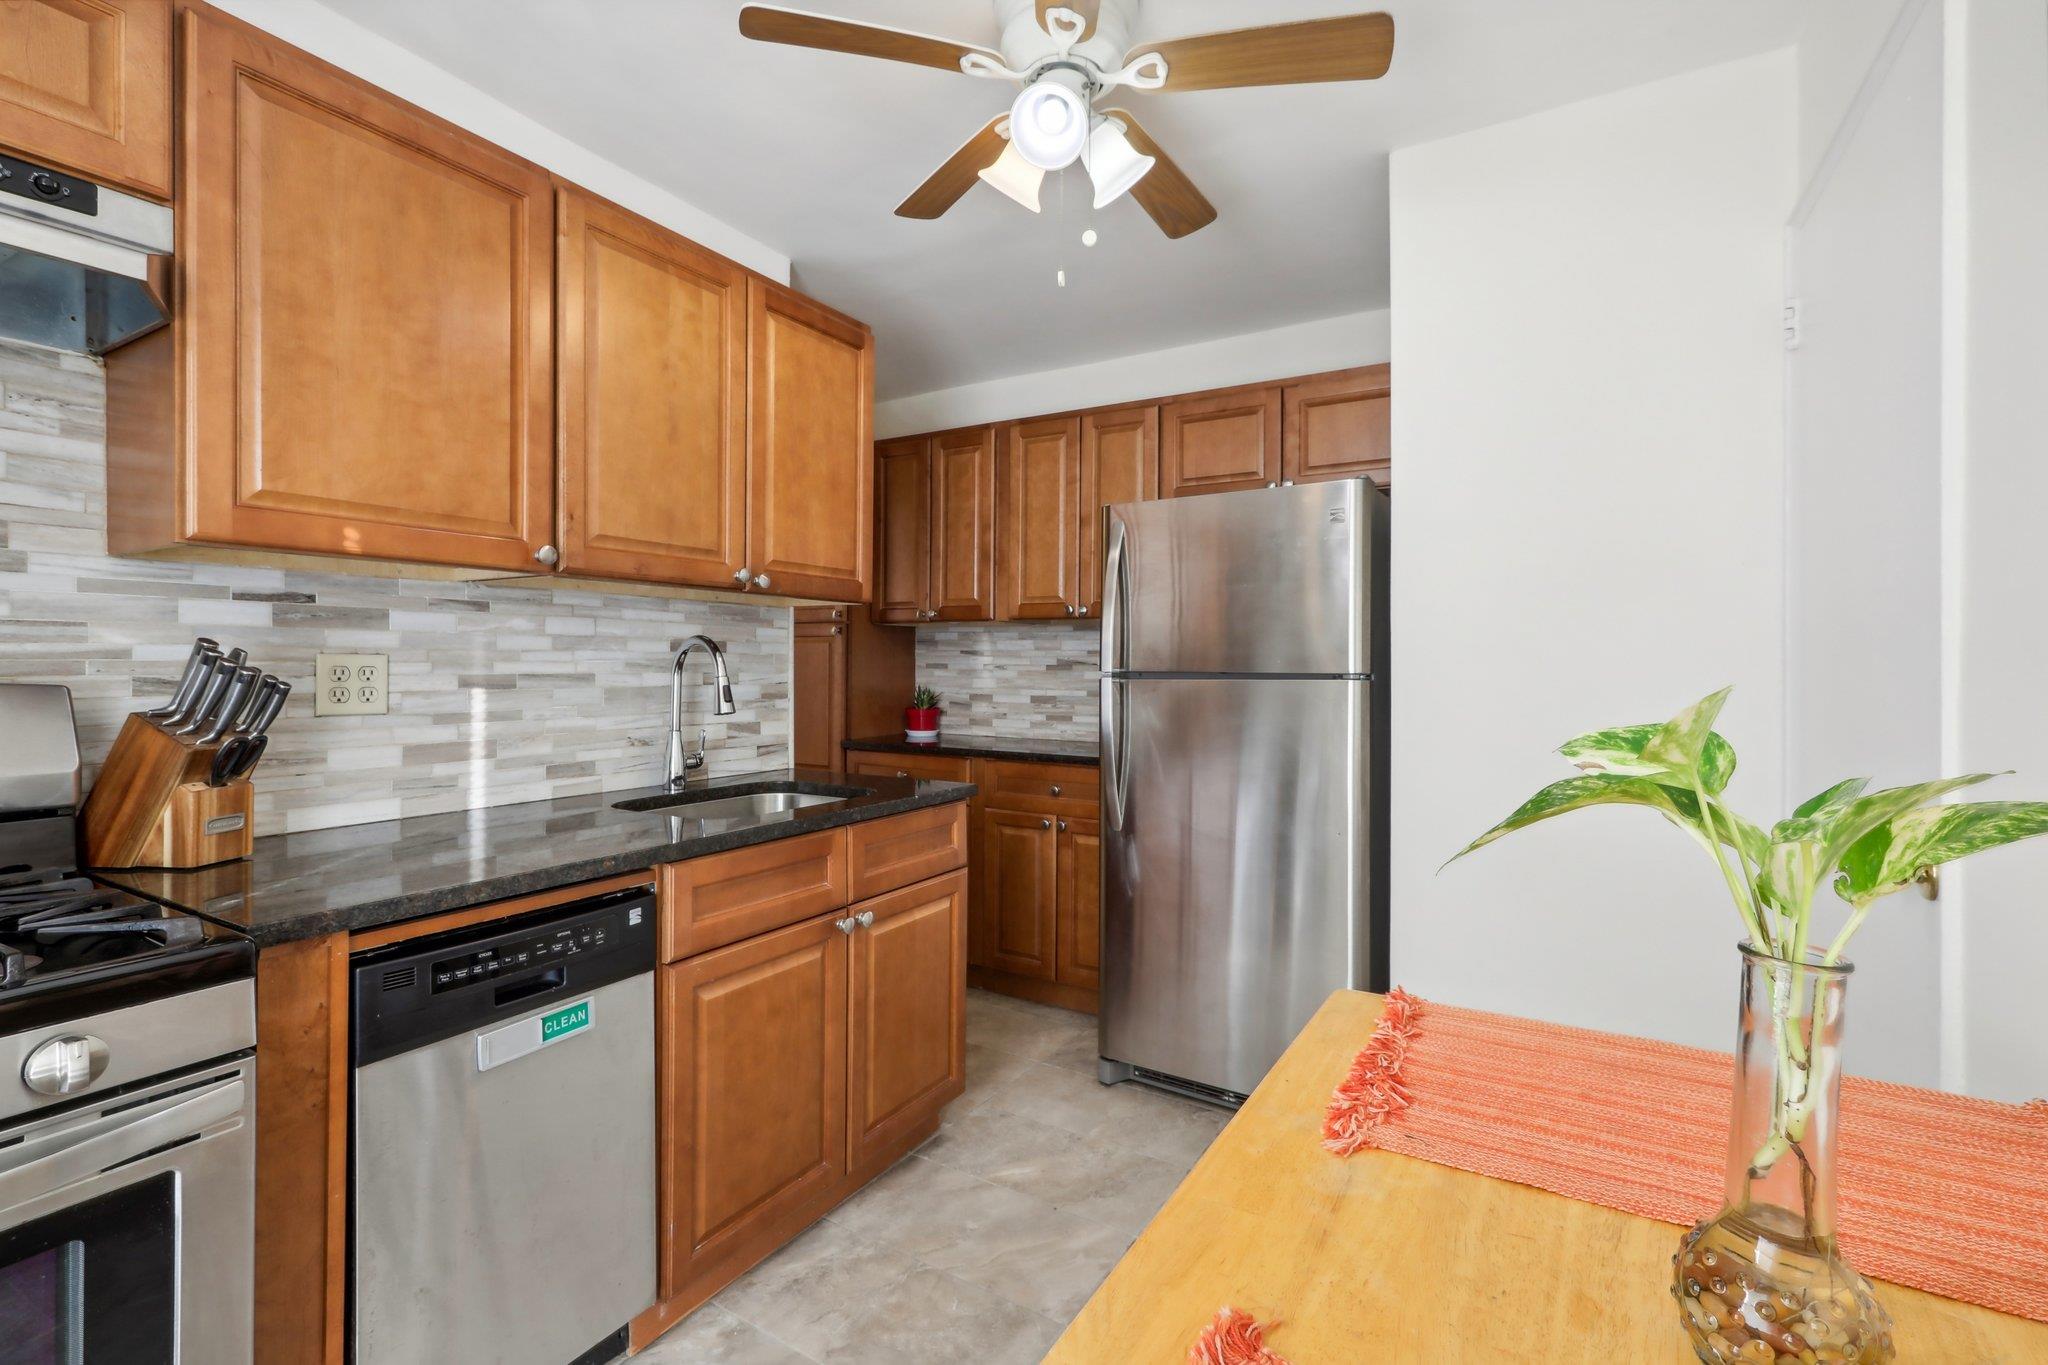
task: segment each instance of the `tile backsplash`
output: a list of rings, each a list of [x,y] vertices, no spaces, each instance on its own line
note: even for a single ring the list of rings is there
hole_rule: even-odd
[[[256,779],[258,834],[326,827],[656,783],[667,732],[669,661],[681,638],[701,630],[726,649],[738,710],[732,717],[711,716],[704,661],[693,656],[686,682],[686,725],[708,727],[713,773],[776,767],[789,761],[791,617],[786,608],[109,558],[105,552],[104,390],[101,366],[88,358],[0,341],[0,681],[62,682],[73,690],[89,779],[127,713],[168,699],[195,634],[214,636],[295,685]],[[313,657],[320,650],[391,655],[389,715],[313,718]],[[991,714],[1012,703],[1007,687],[989,699]]]
[[[1097,624],[1060,622],[1037,623],[962,624],[918,627],[916,654],[917,680],[941,694],[942,727],[1003,735],[1090,739],[1098,735],[1100,644]]]

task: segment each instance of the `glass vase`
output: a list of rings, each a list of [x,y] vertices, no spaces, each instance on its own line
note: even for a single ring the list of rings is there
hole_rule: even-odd
[[[1725,1205],[1717,1215],[1686,1232],[1675,1257],[1672,1292],[1680,1305],[1684,1330],[1699,1359],[1712,1365],[1810,1365],[1811,1361],[1883,1365],[1894,1360],[1891,1322],[1866,1281],[1843,1260],[1836,1245],[1836,1142],[1845,995],[1851,964],[1824,964],[1816,954],[1796,963],[1744,946]]]

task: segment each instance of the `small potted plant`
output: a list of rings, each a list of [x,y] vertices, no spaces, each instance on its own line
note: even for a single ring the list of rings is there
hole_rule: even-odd
[[[1732,811],[1723,795],[1736,763],[1734,748],[1712,728],[1728,692],[1724,688],[1665,722],[1594,731],[1567,741],[1559,752],[1582,772],[1542,790],[1460,853],[1459,858],[1511,832],[1567,812],[1611,803],[1649,807],[1710,855],[1741,919],[1739,1019],[1724,1208],[1686,1234],[1673,1261],[1673,1293],[1694,1354],[1711,1365],[1813,1359],[1884,1365],[1896,1359],[1889,1318],[1864,1279],[1843,1260],[1835,1239],[1836,1125],[1849,942],[1883,898],[1928,880],[1935,866],[2048,831],[2048,801],[1945,802],[1947,795],[1995,776],[1979,773],[1869,792],[1867,779],[1850,778],[1815,795],[1767,830]],[[1815,904],[1829,889],[1846,905],[1845,921],[1824,947],[1814,933]],[[1929,1135],[1928,1153],[1939,1153],[1939,1134]]]
[[[919,684],[914,690],[904,714],[907,739],[912,742],[928,743],[937,741],[940,711],[938,695],[928,687]]]

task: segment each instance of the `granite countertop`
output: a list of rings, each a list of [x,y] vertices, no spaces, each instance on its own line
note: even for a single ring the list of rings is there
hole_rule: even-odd
[[[96,871],[98,879],[153,897],[252,935],[260,948],[346,930],[354,931],[552,889],[672,862],[966,799],[974,793],[972,784],[785,769],[716,778],[688,794],[743,795],[784,783],[824,794],[858,787],[862,793],[835,805],[799,809],[757,824],[691,820],[686,807],[637,812],[616,809],[614,803],[663,795],[662,788],[624,790],[259,838],[249,859],[191,871]]]
[[[913,744],[900,734],[845,740],[846,750],[1086,764],[1099,766],[1099,742],[1096,738],[1066,739],[1000,735],[970,731],[942,732],[937,742]]]

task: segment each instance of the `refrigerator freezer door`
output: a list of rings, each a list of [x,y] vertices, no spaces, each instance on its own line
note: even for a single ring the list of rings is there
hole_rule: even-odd
[[[1197,674],[1374,675],[1378,640],[1373,608],[1385,567],[1386,497],[1364,480],[1351,480],[1116,505],[1107,510],[1103,632],[1104,672]]]
[[[1103,963],[1100,1000],[1100,1052],[1104,1058],[1240,1095],[1249,1093],[1332,990],[1367,985],[1375,945],[1370,846],[1371,683],[1349,680],[1104,678]]]

